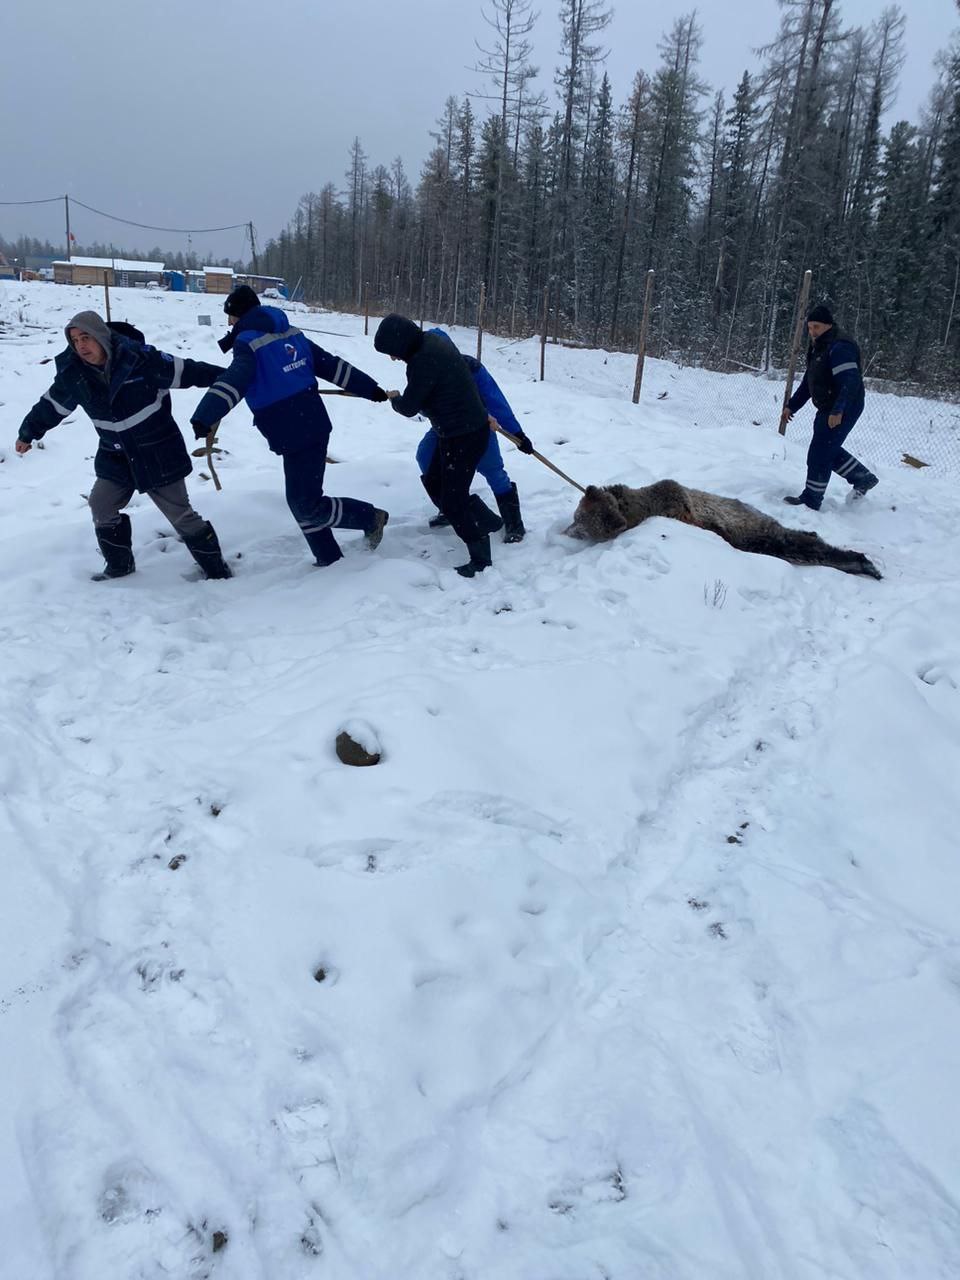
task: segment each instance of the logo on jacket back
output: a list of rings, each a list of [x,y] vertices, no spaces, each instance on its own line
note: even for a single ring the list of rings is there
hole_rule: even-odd
[[[282,367],[283,373],[289,373],[304,366],[307,362],[306,357],[297,360],[295,358],[297,354],[297,349],[295,345],[289,342],[284,344],[285,353],[290,357],[291,362]]]

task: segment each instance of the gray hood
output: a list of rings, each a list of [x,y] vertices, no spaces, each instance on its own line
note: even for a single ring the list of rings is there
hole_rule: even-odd
[[[112,349],[111,344],[111,332],[100,315],[91,309],[77,313],[65,326],[64,331],[68,343],[70,342],[69,331],[75,327],[87,334],[100,344],[106,352],[109,364]]]

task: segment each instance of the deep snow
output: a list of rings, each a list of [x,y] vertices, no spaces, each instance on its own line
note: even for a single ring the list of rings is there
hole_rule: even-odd
[[[960,769],[960,528],[955,475],[893,466],[849,441],[881,474],[881,487],[855,507],[835,479],[820,515],[781,506],[802,483],[809,414],[777,436],[778,387],[648,361],[641,406],[630,405],[630,357],[551,348],[540,385],[537,344],[485,340],[484,355],[538,448],[581,482],[644,484],[664,476],[746,501],[876,560],[883,583],[738,553],[710,534],[661,519],[594,548],[562,536],[579,495],[535,461],[505,449],[530,533],[518,547],[494,542],[494,570],[468,583],[452,572],[460,546],[449,531],[432,532],[412,453],[422,427],[369,402],[335,400],[328,491],[370,499],[392,514],[379,552],[344,534],[345,560],[318,571],[283,502],[280,467],[240,407],[222,425],[221,494],[195,473],[190,492],[238,570],[232,582],[186,581],[191,562],[146,498],[132,503],[137,575],[103,585],[86,505],[96,434],[81,410],[24,458],[11,448],[22,416],[50,382],[65,319],[102,298],[99,290],[0,285],[2,652],[0,1063],[0,1275],[6,1280],[302,1280],[942,1280],[960,1275],[960,970],[958,796]],[[114,289],[112,309],[169,351],[220,362],[218,299]],[[394,387],[401,369],[375,353],[357,317],[297,312],[314,339]],[[337,761],[333,739],[347,721],[366,722],[385,752],[379,767],[350,770]],[[200,391],[173,393],[184,427]],[[732,410],[755,391],[758,428]]]

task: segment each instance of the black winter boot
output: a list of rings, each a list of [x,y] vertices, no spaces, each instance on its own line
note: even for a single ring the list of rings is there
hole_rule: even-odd
[[[466,578],[471,578],[491,566],[492,562],[489,534],[484,534],[481,538],[466,544],[471,557],[468,563],[456,567],[457,573]]]
[[[522,519],[518,494],[515,482],[511,484],[510,490],[503,494],[496,495],[496,500],[499,510],[504,522],[504,543],[517,543],[523,540],[526,532]]]
[[[813,502],[806,488],[801,494],[796,496],[790,495],[784,496],[783,501],[789,505],[798,506],[805,506],[815,511],[820,509],[820,504]]]
[[[446,517],[442,511],[437,513],[434,517],[429,520],[428,524],[430,528],[445,528],[450,526],[450,522],[447,516]]]
[[[481,534],[489,534],[500,530],[503,526],[503,520],[486,505],[478,495],[472,493],[469,498],[469,510]]]
[[[123,512],[117,524],[96,527],[95,532],[100,549],[106,563],[103,571],[91,576],[94,582],[127,576],[135,571],[135,562],[132,550],[132,527],[129,517]]]
[[[223,558],[217,536],[210,522],[205,522],[203,529],[189,536],[183,534],[183,540],[206,579],[227,579],[232,577],[232,571]]]

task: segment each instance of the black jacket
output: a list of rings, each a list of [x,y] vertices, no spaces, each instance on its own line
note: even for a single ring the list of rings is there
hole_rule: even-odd
[[[422,333],[414,322],[395,313],[386,317],[379,326],[374,341],[375,348],[382,353],[399,357],[407,365],[407,385],[402,395],[390,401],[394,410],[408,418],[423,413],[440,437],[452,437],[480,430],[489,430],[487,413],[466,362],[448,338],[430,333]]]
[[[115,334],[112,338],[107,380],[97,368],[86,364],[70,347],[56,357],[57,374],[51,387],[27,414],[19,430],[19,439],[30,442],[40,439],[79,406],[90,416],[101,439],[94,462],[97,477],[145,491],[163,486],[188,475],[193,468],[182,435],[172,415],[168,390],[184,387],[209,387],[223,371],[216,366],[171,355]]]
[[[789,402],[789,409],[792,414],[811,398],[817,410],[838,413],[863,410],[864,396],[860,350],[853,338],[835,326],[831,326],[815,342],[808,344],[806,374]]]

